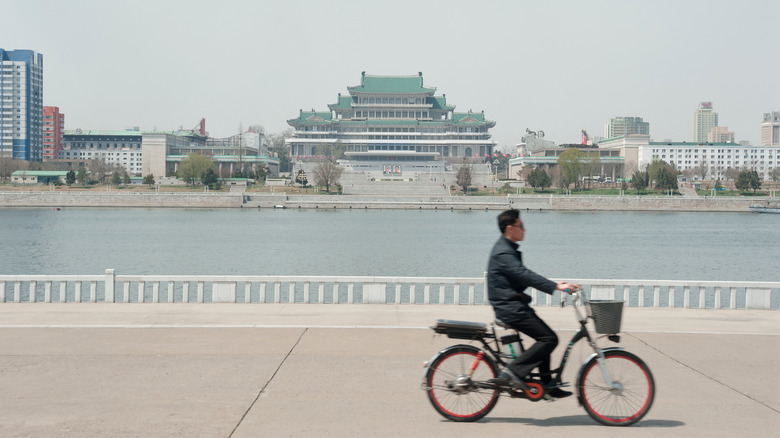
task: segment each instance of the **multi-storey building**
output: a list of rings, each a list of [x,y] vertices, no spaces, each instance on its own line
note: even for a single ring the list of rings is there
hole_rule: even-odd
[[[729,131],[727,127],[716,126],[708,133],[707,142],[710,143],[735,143],[735,136],[734,132]]]
[[[349,96],[339,94],[337,103],[328,105],[329,112],[301,111],[298,117],[287,121],[296,131],[286,141],[292,156],[299,160],[322,154],[323,147],[334,146],[342,148],[353,169],[367,166],[386,169],[389,165],[394,176],[416,167],[430,167],[429,161],[445,159],[483,158],[492,155],[495,144],[489,131],[496,123],[485,119],[484,112],[455,112],[455,106],[447,104],[445,95],[435,96],[436,88],[424,86],[422,73],[412,76],[381,76],[367,75],[363,71],[360,85],[348,87]]]
[[[775,111],[770,113],[765,113],[763,117],[763,121],[761,125],[761,146],[769,146],[780,145],[780,111]]]
[[[641,117],[616,117],[611,119],[605,126],[605,138],[612,138],[627,135],[641,134],[642,135],[649,135],[649,122],[645,122]]]
[[[98,159],[123,168],[132,176],[144,176],[150,173],[158,177],[168,176],[176,172],[179,162],[192,152],[209,156],[215,164],[215,170],[220,176],[229,177],[238,167],[247,170],[259,165],[267,167],[270,175],[278,175],[279,160],[261,154],[264,135],[253,133],[246,133],[225,139],[214,139],[189,131],[157,132],[144,132],[136,130],[117,131],[99,130],[84,131],[78,129],[64,131],[64,144],[57,156],[58,160],[82,163],[94,159]]]
[[[61,149],[64,142],[64,114],[60,113],[59,107],[45,106],[43,108],[43,149],[42,158],[44,162],[58,158],[58,154]]]
[[[58,159],[68,161],[86,161],[94,159],[100,159],[110,164],[123,167],[131,175],[140,176],[142,168],[142,141],[143,133],[139,131],[122,131],[90,130],[84,131],[77,129],[75,130],[65,130],[64,135],[64,145],[57,155]]]
[[[626,157],[625,164],[629,174],[635,170],[644,170],[654,159],[659,159],[676,166],[679,171],[694,170],[704,167],[708,178],[714,179],[723,177],[726,170],[733,169],[741,170],[745,169],[756,170],[763,179],[771,179],[773,170],[780,166],[780,147],[774,146],[754,146],[731,143],[649,142],[649,136],[633,135],[604,140],[598,144],[600,149],[609,149],[620,150],[620,155]]]
[[[42,160],[43,76],[43,55],[31,50],[18,50],[6,51],[0,47],[0,157],[7,157],[20,160],[33,161],[38,161]]]
[[[706,143],[708,140],[707,136],[712,129],[718,126],[718,113],[713,111],[713,107],[712,102],[701,102],[698,107],[693,116],[693,124],[692,141],[699,143]]]

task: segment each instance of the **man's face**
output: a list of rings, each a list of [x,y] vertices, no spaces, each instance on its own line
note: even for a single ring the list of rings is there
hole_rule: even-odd
[[[506,227],[506,237],[515,242],[523,241],[525,231],[524,226],[522,221],[519,217],[513,224]]]

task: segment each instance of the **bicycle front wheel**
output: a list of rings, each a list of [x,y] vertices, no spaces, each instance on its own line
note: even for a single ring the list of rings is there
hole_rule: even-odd
[[[431,364],[427,372],[425,379],[428,397],[434,408],[443,416],[453,421],[464,422],[472,422],[481,419],[491,411],[497,402],[499,393],[496,389],[479,388],[472,382],[484,382],[497,376],[497,367],[486,355],[478,359],[479,348],[464,345],[446,351],[437,357]],[[468,375],[472,367],[475,367],[472,376]]]
[[[653,402],[655,393],[654,379],[647,365],[636,356],[628,352],[620,350],[605,351],[605,366],[613,382],[607,382],[597,360],[597,356],[590,359],[583,368],[578,378],[578,393],[581,402],[588,414],[599,423],[612,426],[627,426],[635,423],[647,414]]]

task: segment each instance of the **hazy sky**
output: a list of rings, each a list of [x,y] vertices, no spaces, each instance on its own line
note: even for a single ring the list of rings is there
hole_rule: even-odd
[[[497,122],[492,135],[501,147],[518,144],[526,128],[545,131],[547,139],[560,143],[579,142],[581,128],[598,137],[611,116],[638,116],[649,122],[652,139],[692,140],[692,115],[700,101],[712,101],[720,121],[741,139],[759,144],[762,114],[780,109],[780,54],[777,45],[780,4],[779,0],[703,1],[493,1],[357,0],[303,1],[173,1],[1,0],[0,46],[6,50],[32,49],[44,54],[44,105],[59,106],[66,116],[66,129],[193,128],[204,116],[211,136],[226,137],[252,124],[260,124],[270,133],[282,132],[301,109],[326,110],[348,86],[359,85],[361,71],[376,75],[413,75],[423,71],[425,86],[435,86],[458,111],[485,111],[487,118]]]

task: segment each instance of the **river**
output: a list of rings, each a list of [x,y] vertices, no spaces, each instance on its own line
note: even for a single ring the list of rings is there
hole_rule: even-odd
[[[496,224],[497,211],[445,211],[367,210],[344,211],[248,209],[112,209],[66,208],[59,211],[46,208],[0,208],[0,238],[2,242],[1,274],[98,274],[111,267],[121,274],[286,275],[370,275],[374,276],[479,277],[483,274],[490,249],[499,234]],[[780,270],[780,215],[692,212],[601,212],[522,211],[527,233],[521,248],[528,268],[552,278],[759,281],[778,281]]]

